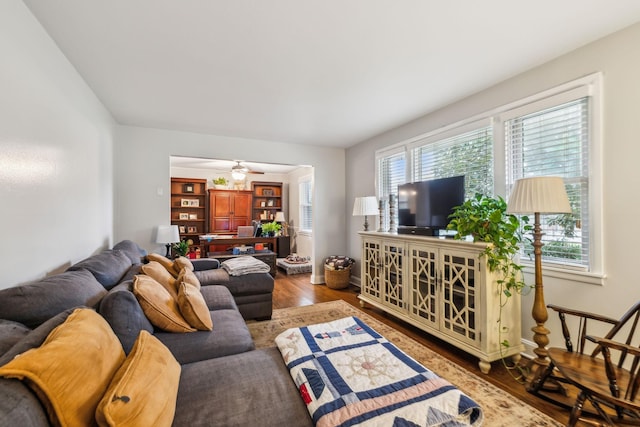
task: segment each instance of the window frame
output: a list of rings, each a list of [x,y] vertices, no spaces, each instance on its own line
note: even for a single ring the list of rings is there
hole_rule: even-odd
[[[594,73],[496,108],[431,132],[426,133],[383,149],[376,151],[376,194],[381,197],[379,178],[380,159],[401,151],[405,151],[406,183],[414,176],[412,152],[415,147],[443,140],[454,136],[463,134],[488,123],[493,127],[494,194],[504,196],[506,201],[508,196],[506,162],[506,147],[504,124],[509,119],[575,100],[587,96],[589,104],[589,143],[588,168],[589,184],[588,188],[589,242],[589,266],[579,266],[562,263],[544,262],[544,276],[555,277],[585,283],[603,285],[604,274],[603,241],[602,180],[602,73]],[[525,272],[533,272],[533,262],[523,259],[522,263]]]
[[[308,236],[312,236],[313,228],[313,207],[314,191],[313,176],[314,175],[310,174],[299,177],[298,181],[299,199],[299,214],[300,226],[297,231],[301,235]],[[307,221],[305,220],[306,214],[304,210],[305,206],[310,206],[311,210],[311,217],[309,220],[311,227],[309,228],[303,228]],[[309,205],[303,204],[303,193],[308,191],[311,201]],[[307,191],[302,188],[307,185],[309,186]]]

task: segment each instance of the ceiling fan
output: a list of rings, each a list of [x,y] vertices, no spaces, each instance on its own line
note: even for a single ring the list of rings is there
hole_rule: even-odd
[[[236,180],[241,180],[245,178],[246,174],[264,174],[264,172],[251,170],[247,166],[243,165],[241,165],[240,161],[236,161],[236,165],[232,166],[231,171],[232,177]]]

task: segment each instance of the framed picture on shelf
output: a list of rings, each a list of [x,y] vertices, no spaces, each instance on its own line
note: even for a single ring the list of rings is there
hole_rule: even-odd
[[[195,226],[188,226],[187,229],[187,233],[197,233],[197,227]]]
[[[199,199],[181,199],[181,206],[184,207],[199,207]]]
[[[266,207],[266,201],[261,201],[260,204],[261,207]]]
[[[184,234],[182,233],[186,233],[186,226],[182,225],[180,225],[179,228],[179,233]]]
[[[189,218],[189,214],[187,213],[179,213],[179,219],[182,220],[188,220]]]
[[[183,185],[183,192],[186,193],[194,193],[194,184],[190,183],[188,183]]]
[[[269,189],[265,188],[266,189],[262,189],[262,195],[265,196],[273,196],[274,194],[274,193],[273,189]]]
[[[272,199],[268,200],[267,205],[267,206],[272,207],[274,206],[274,202]]]
[[[197,214],[189,214],[188,217],[189,220],[197,220],[198,218]]]

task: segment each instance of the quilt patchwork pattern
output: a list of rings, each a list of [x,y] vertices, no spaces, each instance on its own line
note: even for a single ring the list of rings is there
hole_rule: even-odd
[[[435,374],[404,353],[356,317],[348,317],[331,322],[286,330],[276,338],[276,343],[295,383],[314,421],[317,426],[348,426],[431,427],[478,426],[482,424],[483,414],[480,406],[450,383]]]

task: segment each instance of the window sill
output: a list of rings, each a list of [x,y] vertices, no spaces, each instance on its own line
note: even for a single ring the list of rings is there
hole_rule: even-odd
[[[543,265],[542,267],[543,277],[549,277],[562,280],[600,286],[604,286],[604,280],[607,278],[605,274],[589,272],[580,270],[572,270],[566,267],[561,268],[555,266]],[[534,275],[534,264],[526,262],[522,262],[523,269],[524,273]]]

